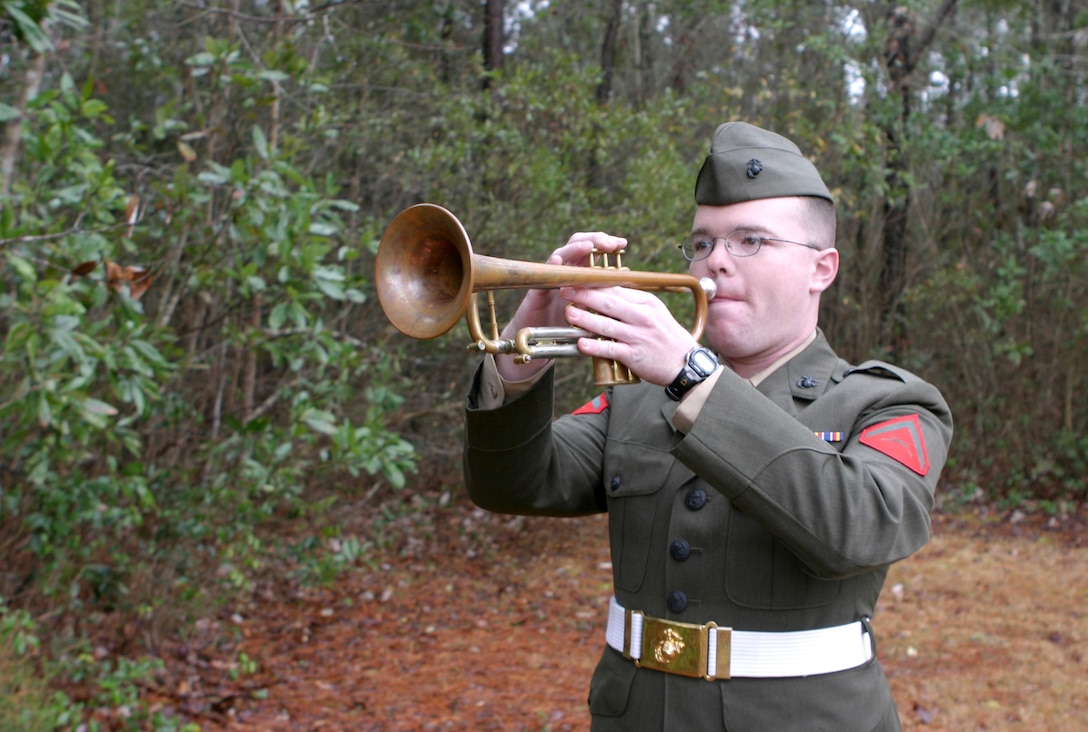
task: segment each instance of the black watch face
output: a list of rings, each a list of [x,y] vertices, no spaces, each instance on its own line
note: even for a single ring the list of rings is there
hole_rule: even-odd
[[[691,364],[699,373],[705,377],[714,371],[718,364],[712,355],[704,350],[698,350],[693,353],[691,359]]]

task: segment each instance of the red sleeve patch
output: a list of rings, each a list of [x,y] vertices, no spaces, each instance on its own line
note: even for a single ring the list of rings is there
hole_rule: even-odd
[[[605,392],[601,394],[572,412],[573,415],[592,414],[598,414],[604,411],[608,406],[607,396]]]
[[[926,475],[930,467],[921,425],[918,415],[914,414],[874,425],[864,430],[860,437],[860,442],[896,460],[920,475]]]

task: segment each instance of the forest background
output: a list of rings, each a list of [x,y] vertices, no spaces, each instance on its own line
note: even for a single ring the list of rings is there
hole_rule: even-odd
[[[1088,489],[1088,256],[1088,4],[1077,0],[932,0],[833,2],[803,0],[426,0],[257,0],[0,0],[0,278],[0,716],[38,730],[78,722],[93,706],[133,704],[162,639],[274,571],[317,585],[405,538],[383,497],[396,494],[404,507],[447,504],[458,493],[460,403],[475,362],[463,324],[436,341],[408,340],[389,325],[373,294],[374,255],[384,227],[400,209],[423,200],[441,204],[459,216],[480,254],[540,262],[574,230],[604,230],[630,237],[629,267],[651,271],[684,271],[676,246],[691,224],[693,179],[717,123],[740,118],[790,135],[819,166],[838,200],[842,272],[823,302],[822,326],[845,359],[885,358],[922,373],[944,391],[958,423],[940,494],[942,512],[977,504],[1062,517],[1079,511]],[[563,365],[558,404],[566,410],[594,394],[588,367]],[[129,655],[102,652],[89,641],[104,622],[135,629]],[[129,711],[131,729],[172,729],[172,720]],[[82,702],[56,690],[57,679],[97,685]],[[344,507],[373,514],[363,531],[345,532]]]

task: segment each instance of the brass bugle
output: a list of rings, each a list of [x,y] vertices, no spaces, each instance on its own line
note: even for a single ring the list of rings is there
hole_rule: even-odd
[[[696,309],[692,336],[698,341],[705,326],[709,300],[714,297],[714,282],[707,277],[700,280],[689,275],[632,271],[623,267],[618,255],[610,265],[608,255],[599,255],[603,263],[588,267],[533,263],[474,254],[468,235],[461,223],[447,208],[423,202],[403,210],[389,223],[381,239],[375,262],[375,283],[380,305],[392,324],[402,333],[415,339],[432,339],[447,333],[465,315],[473,343],[468,347],[495,354],[513,354],[522,364],[532,359],[580,356],[577,346],[578,338],[598,336],[574,327],[523,328],[514,339],[501,339],[494,306],[493,291],[512,289],[552,289],[568,286],[622,286],[636,289],[676,292],[691,290]],[[595,381],[600,387],[639,381],[621,364],[594,358]],[[484,333],[476,297],[479,292],[488,292],[489,323],[490,333]]]

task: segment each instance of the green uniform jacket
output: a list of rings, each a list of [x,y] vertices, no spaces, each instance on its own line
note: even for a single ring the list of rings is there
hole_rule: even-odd
[[[657,385],[621,386],[606,392],[608,406],[554,419],[550,370],[531,391],[497,409],[479,409],[479,378],[467,400],[464,470],[469,496],[480,507],[503,513],[562,516],[608,511],[614,588],[619,604],[650,616],[757,631],[792,631],[836,626],[871,617],[890,564],[913,553],[928,540],[934,491],[952,436],[951,413],[937,389],[904,370],[876,361],[853,367],[838,358],[821,333],[811,345],[755,387],[728,370],[720,376],[688,435],[675,431],[670,418],[676,407]],[[884,674],[876,660],[855,669],[809,677],[704,681],[637,667],[606,646],[591,683],[589,703],[595,730],[675,730],[830,731],[899,729],[899,721]],[[680,613],[668,609],[669,594],[684,593],[687,605]],[[669,551],[681,539],[691,550],[682,561]]]

